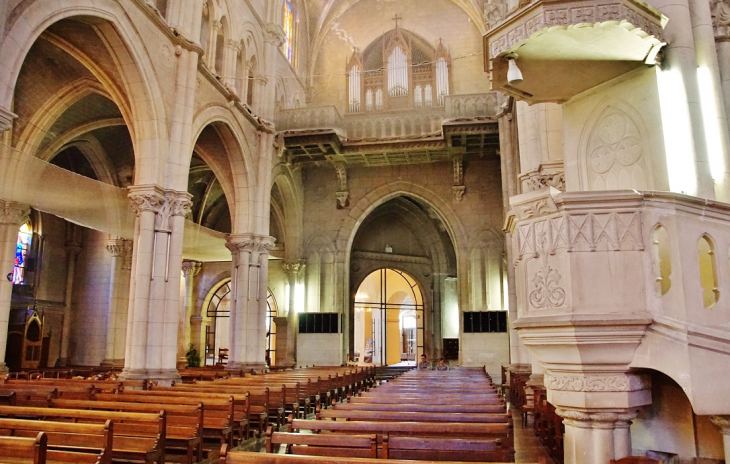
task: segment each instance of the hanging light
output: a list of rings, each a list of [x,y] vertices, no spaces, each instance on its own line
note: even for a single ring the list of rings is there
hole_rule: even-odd
[[[508,63],[507,82],[510,84],[517,84],[523,81],[523,76],[521,72],[516,63],[517,54],[511,53],[506,56]]]

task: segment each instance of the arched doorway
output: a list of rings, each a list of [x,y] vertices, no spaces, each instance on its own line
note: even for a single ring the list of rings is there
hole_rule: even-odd
[[[424,299],[420,285],[412,276],[400,270],[392,268],[381,268],[369,274],[358,287],[354,302],[355,314],[355,355],[360,361],[377,365],[415,364],[420,354],[424,353]]]
[[[232,283],[229,277],[218,284],[210,293],[205,306],[205,365],[214,365],[220,362],[225,362],[227,358],[221,359],[221,353],[227,354],[230,344],[230,315],[232,292]],[[266,359],[269,366],[275,365],[276,327],[274,319],[277,315],[277,306],[276,301],[270,289],[267,289],[266,340]]]

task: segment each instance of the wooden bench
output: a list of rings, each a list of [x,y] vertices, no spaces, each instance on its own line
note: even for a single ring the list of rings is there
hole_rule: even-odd
[[[489,395],[478,395],[462,393],[460,396],[420,395],[402,395],[396,394],[377,396],[361,396],[349,398],[347,402],[354,403],[378,403],[382,404],[405,403],[440,404],[462,404],[467,405],[482,404],[504,404],[501,398]]]
[[[398,436],[390,437],[386,435],[383,439],[383,459],[397,459],[445,461],[454,460],[476,462],[495,462],[502,461],[513,462],[515,453],[502,447],[501,440],[497,439],[487,440],[473,440],[438,438],[410,437]]]
[[[334,419],[378,421],[419,422],[439,422],[482,423],[502,423],[506,424],[511,423],[511,416],[506,413],[488,413],[482,414],[478,413],[424,412],[382,411],[374,411],[352,410],[331,409],[320,411],[317,415],[317,419]]]
[[[48,406],[53,408],[78,409],[105,411],[116,411],[140,413],[156,413],[161,409],[166,412],[165,455],[182,453],[188,463],[201,461],[203,457],[202,448],[202,437],[204,416],[203,405],[192,406],[182,405],[166,405],[139,403],[112,402],[76,400],[53,399],[48,402]]]
[[[219,464],[383,464],[385,461],[381,459],[363,458],[350,458],[319,456],[308,456],[284,454],[263,453],[240,451],[230,451],[226,448],[221,450],[221,454],[219,460]],[[418,461],[391,459],[386,462],[390,464],[464,464],[464,461]],[[531,464],[546,464],[545,458],[539,458],[538,462]],[[491,463],[494,464],[507,464],[505,463]]]
[[[10,436],[36,438],[40,432],[44,432],[47,437],[47,462],[93,463],[104,464],[111,464],[112,460],[113,426],[110,420],[102,424],[85,424],[45,421],[14,419],[0,419],[0,432]]]
[[[312,434],[277,432],[273,432],[273,427],[268,427],[266,435],[266,453],[278,453],[281,446],[284,445],[286,454],[347,457],[360,457],[377,458],[377,438],[375,434],[368,435],[338,434],[336,439],[327,434]]]
[[[422,412],[425,413],[441,413],[445,412],[456,413],[503,413],[507,410],[504,404],[435,404],[413,403],[364,403],[351,402],[347,403],[333,403],[333,409],[338,410],[384,411]]]
[[[211,398],[203,395],[194,397],[177,396],[173,394],[163,395],[146,395],[142,392],[129,392],[131,393],[101,394],[94,396],[98,401],[151,404],[164,409],[170,405],[185,405],[194,406],[202,404],[205,410],[203,425],[203,439],[207,438],[220,443],[220,445],[227,444],[233,447],[233,399],[230,395],[224,399]]]
[[[11,463],[17,462],[37,464],[46,464],[47,444],[47,437],[44,432],[39,432],[36,438],[16,437],[10,437],[0,436],[0,450],[4,462]]]
[[[96,423],[104,424],[108,419],[114,423],[114,438],[112,450],[112,458],[118,460],[130,460],[164,464],[165,460],[164,450],[165,440],[166,419],[164,411],[153,414],[83,410],[75,409],[47,408],[7,406],[0,406],[0,417],[42,420],[49,421]]]

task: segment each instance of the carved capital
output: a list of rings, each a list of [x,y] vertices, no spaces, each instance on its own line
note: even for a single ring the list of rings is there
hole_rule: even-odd
[[[522,184],[523,192],[532,191],[552,187],[560,191],[564,192],[566,188],[564,170],[562,161],[554,163],[549,163],[541,164],[539,168],[525,173],[519,176]]]
[[[171,218],[175,216],[184,216],[188,214],[192,207],[191,195],[186,192],[180,192],[172,190],[163,190],[156,186],[129,186],[130,193],[128,195],[133,209],[138,216],[144,212],[153,212],[156,214],[155,221],[155,230],[168,232],[172,229]]]
[[[281,265],[286,274],[292,276],[296,276],[303,272],[306,266],[305,260],[295,260],[293,261],[284,261]]]
[[[17,115],[6,109],[0,106],[0,134],[10,129],[12,125],[13,120],[17,118]]]
[[[132,208],[138,216],[144,212],[157,212],[165,199],[163,190],[155,186],[130,186],[128,195]]]
[[[18,227],[27,221],[30,215],[30,206],[10,201],[0,200],[0,224],[9,224]]]
[[[720,429],[723,435],[730,435],[730,416],[724,415],[726,416],[711,416],[710,419],[711,422]]]
[[[222,25],[221,21],[217,20],[214,20],[211,25],[213,30],[219,31],[222,27]]]
[[[233,253],[247,252],[253,254],[268,253],[274,246],[275,242],[275,238],[270,236],[253,234],[231,234],[227,237],[226,244],[227,248]]]
[[[647,375],[620,374],[612,375],[575,375],[546,373],[544,377],[544,383],[547,388],[554,391],[587,392],[628,392],[651,389],[651,378]]]
[[[184,260],[182,263],[181,269],[185,276],[190,278],[194,277],[198,275],[202,268],[202,262],[190,260]]]
[[[730,34],[730,2],[727,0],[710,0],[712,21],[715,37],[719,39],[727,39]]]
[[[280,47],[285,42],[286,38],[285,32],[283,30],[280,26],[274,23],[267,23],[264,27],[264,42],[272,44],[276,46],[276,47]]]
[[[593,424],[599,423],[603,423],[607,425],[614,425],[628,422],[636,418],[638,412],[631,410],[627,410],[616,412],[612,411],[610,412],[598,411],[594,412],[588,411],[581,411],[572,409],[556,408],[556,414],[557,414],[567,420],[582,422],[589,422]]]
[[[117,258],[121,260],[121,268],[125,270],[131,270],[133,243],[131,240],[121,239],[113,239],[108,241],[106,247],[108,251],[112,254],[112,257]]]

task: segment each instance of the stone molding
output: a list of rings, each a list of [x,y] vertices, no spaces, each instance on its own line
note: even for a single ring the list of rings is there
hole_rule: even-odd
[[[574,1],[544,2],[540,1],[532,4],[527,8],[505,20],[497,29],[500,31],[489,39],[489,59],[493,59],[540,30],[561,26],[565,27],[585,23],[593,24],[611,21],[626,21],[632,25],[661,40],[662,34],[662,14],[650,7],[644,6],[636,0],[604,0],[600,1],[572,0]]]
[[[17,118],[17,115],[6,109],[0,106],[0,134],[10,129],[12,126],[13,121]]]
[[[405,255],[389,253],[370,252],[364,251],[352,251],[352,259],[359,259],[381,261],[386,261],[402,263],[407,263],[429,265],[433,264],[428,257],[409,255]]]
[[[546,373],[544,379],[545,386],[551,390],[577,392],[630,392],[651,389],[651,378],[647,375],[627,375],[623,374],[617,375],[574,375]]]
[[[194,277],[198,275],[202,268],[203,263],[199,261],[189,260],[183,260],[181,267],[182,272],[184,273],[185,277]]]
[[[29,219],[31,210],[30,206],[11,201],[0,200],[0,224],[4,224],[13,225],[19,227]]]
[[[633,411],[615,412],[588,412],[571,409],[567,409],[558,407],[556,410],[556,414],[565,419],[582,422],[606,423],[611,424],[631,421],[636,418],[637,413]]]

